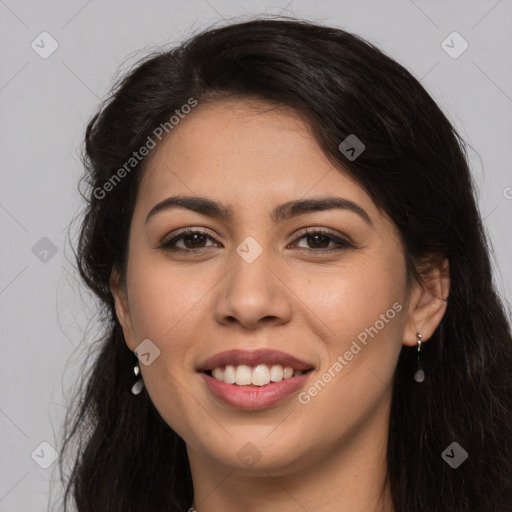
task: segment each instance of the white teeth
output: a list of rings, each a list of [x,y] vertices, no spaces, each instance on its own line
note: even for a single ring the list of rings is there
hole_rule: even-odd
[[[253,367],[246,365],[227,365],[223,371],[221,367],[214,368],[211,375],[217,380],[225,382],[229,384],[235,384],[240,386],[249,385],[264,386],[272,382],[279,382],[284,379],[288,379],[294,376],[301,376],[305,371],[294,371],[292,367],[284,367],[281,365],[273,365],[270,367],[264,364],[259,364]]]
[[[270,380],[273,382],[278,382],[282,380],[283,378],[283,367],[280,365],[274,365],[271,367],[270,374]]]
[[[232,384],[236,383],[235,368],[233,365],[227,365],[225,369],[223,378],[218,378],[218,380],[222,380],[227,383]]]
[[[252,372],[252,385],[263,386],[270,382],[270,371],[266,365],[257,365]]]
[[[252,372],[250,367],[245,365],[240,365],[236,368],[235,377],[237,386],[238,385],[247,385],[251,384],[252,380]]]

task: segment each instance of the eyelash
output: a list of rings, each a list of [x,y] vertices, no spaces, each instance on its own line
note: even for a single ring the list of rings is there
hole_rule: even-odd
[[[298,248],[311,253],[321,253],[323,254],[338,251],[349,248],[356,248],[353,244],[347,240],[336,236],[329,232],[319,229],[309,229],[301,232],[295,240],[297,241],[303,238],[310,237],[317,235],[322,235],[337,243],[338,247],[323,249]],[[208,247],[203,247],[194,249],[178,248],[174,245],[186,236],[189,235],[198,234],[214,240],[210,235],[206,232],[191,228],[181,232],[169,240],[163,240],[156,248],[166,251],[189,253],[208,249]]]

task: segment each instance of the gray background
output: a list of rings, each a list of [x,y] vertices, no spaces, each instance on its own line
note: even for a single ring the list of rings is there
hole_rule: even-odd
[[[98,0],[48,2],[0,0],[1,68],[0,72],[1,152],[0,225],[1,229],[0,302],[3,347],[0,375],[0,512],[47,511],[50,484],[57,478],[56,461],[45,470],[37,463],[51,462],[51,449],[42,442],[58,447],[65,402],[81,368],[89,366],[80,359],[93,338],[84,339],[85,328],[95,326],[94,309],[89,295],[78,287],[66,230],[81,203],[77,191],[77,180],[81,170],[78,155],[86,123],[107,91],[117,70],[126,68],[156,45],[174,43],[214,23],[260,13],[293,15],[347,29],[368,39],[408,68],[425,86],[471,146],[470,156],[474,177],[478,186],[481,212],[494,247],[499,291],[510,302],[512,286],[510,221],[512,217],[512,67],[512,0],[446,1],[407,0],[365,1],[301,1],[245,2],[218,0],[102,2]],[[456,59],[447,54],[440,44],[455,30],[469,43],[469,48]],[[45,60],[30,45],[45,30],[60,46]],[[58,252],[45,254],[45,236]],[[461,49],[460,42],[453,41],[454,51]]]

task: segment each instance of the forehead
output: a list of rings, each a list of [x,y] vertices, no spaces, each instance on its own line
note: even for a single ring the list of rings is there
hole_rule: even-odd
[[[287,107],[274,105],[257,101],[231,100],[201,103],[169,133],[157,149],[150,167],[161,167],[160,164],[189,165],[191,172],[200,167],[203,174],[212,169],[213,165],[205,165],[209,162],[218,166],[223,165],[222,170],[224,174],[234,169],[241,171],[247,169],[258,171],[255,175],[263,178],[267,170],[275,170],[278,165],[284,168],[295,165],[299,171],[302,167],[301,162],[305,164],[313,162],[318,166],[323,167],[328,163],[310,132],[308,126],[295,111]]]
[[[155,149],[145,171],[139,190],[140,199],[146,209],[172,193],[213,197],[231,204],[237,201],[241,207],[249,209],[253,206],[318,195],[339,195],[363,203],[377,215],[376,207],[364,190],[346,171],[335,167],[323,153],[303,118],[290,108],[252,100],[224,100],[199,105],[178,124]]]

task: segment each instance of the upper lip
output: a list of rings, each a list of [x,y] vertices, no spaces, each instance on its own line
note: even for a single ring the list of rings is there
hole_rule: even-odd
[[[314,366],[291,355],[280,351],[269,349],[245,350],[235,349],[219,353],[207,359],[199,366],[198,371],[209,371],[215,368],[227,365],[244,365],[253,366],[257,364],[265,364],[270,366],[275,365],[279,365],[291,367],[295,370],[304,371],[312,368]]]

